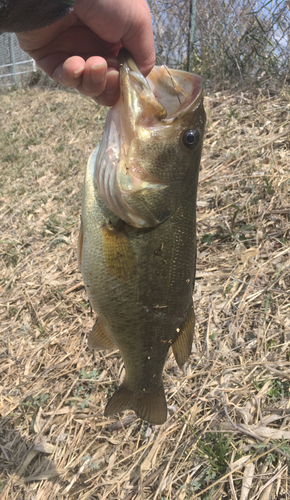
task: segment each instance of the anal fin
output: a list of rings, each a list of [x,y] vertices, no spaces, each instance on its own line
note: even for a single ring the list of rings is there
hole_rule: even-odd
[[[177,364],[181,368],[190,356],[193,339],[195,323],[195,316],[192,308],[187,319],[178,337],[173,344],[172,348]]]
[[[132,410],[141,418],[152,424],[162,424],[166,421],[167,415],[167,406],[164,391],[163,384],[159,387],[154,388],[152,391],[147,390],[145,391],[135,391],[129,388],[125,380],[109,400],[105,409],[105,416],[112,415],[128,409]]]
[[[98,318],[93,328],[88,337],[87,341],[88,345],[91,349],[102,350],[110,350],[115,348],[114,344],[112,342],[109,338],[102,325]]]

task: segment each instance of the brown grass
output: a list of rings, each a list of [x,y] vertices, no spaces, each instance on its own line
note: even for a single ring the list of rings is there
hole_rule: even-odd
[[[177,500],[195,499],[284,500],[289,498],[288,466],[290,457],[290,355],[290,273],[290,192],[290,94],[285,91],[273,96],[261,91],[225,92],[206,97],[208,121],[198,195],[198,256],[196,285],[194,299],[197,323],[192,356],[182,372],[178,369],[171,353],[166,363],[164,377],[170,416],[164,426],[151,426],[137,418],[130,412],[110,420],[103,417],[106,400],[124,374],[119,352],[93,353],[86,346],[86,337],[94,322],[76,262],[76,252],[83,173],[87,158],[101,137],[106,111],[73,92],[34,88],[1,96],[0,131],[1,170],[0,219],[1,242],[0,299],[1,330],[0,345],[0,500],[106,499]]]

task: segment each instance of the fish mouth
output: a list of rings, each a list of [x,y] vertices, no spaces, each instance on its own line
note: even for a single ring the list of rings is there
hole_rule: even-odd
[[[138,141],[140,137],[148,146],[148,155],[150,155],[150,141],[159,140],[167,134],[167,141],[170,145],[170,133],[172,137],[181,125],[184,120],[202,104],[202,77],[179,70],[169,70],[166,66],[154,67],[147,78],[144,77],[130,55],[125,49],[121,49],[118,56],[120,67],[120,83],[121,95],[116,105],[111,108],[107,116],[103,138],[100,144],[95,159],[94,176],[99,196],[107,206],[116,216],[130,225],[139,228],[153,227],[162,222],[176,209],[175,201],[170,202],[170,208],[158,208],[157,212],[149,207],[149,199],[158,198],[163,199],[172,198],[169,183],[157,177],[152,172],[148,172],[140,160]]]
[[[122,48],[119,53],[121,98],[123,105],[127,110],[131,110],[131,123],[134,122],[139,125],[152,126],[160,122],[165,125],[169,125],[174,121],[182,118],[198,105],[202,97],[203,88],[201,76],[174,69],[169,69],[165,66],[155,66],[146,79],[142,74],[126,49]]]

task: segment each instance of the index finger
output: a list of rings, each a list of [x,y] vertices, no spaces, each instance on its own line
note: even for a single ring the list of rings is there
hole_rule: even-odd
[[[139,8],[126,34],[122,37],[121,42],[124,47],[129,51],[134,61],[142,73],[147,76],[155,64],[155,54],[153,32],[150,9],[145,1],[139,3]]]

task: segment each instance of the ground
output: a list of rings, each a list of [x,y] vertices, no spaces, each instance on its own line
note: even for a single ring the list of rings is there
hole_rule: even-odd
[[[206,95],[205,102],[208,119],[200,176],[197,217],[198,243],[197,273],[194,300],[196,316],[196,328],[191,358],[182,371],[178,369],[171,352],[165,365],[164,382],[170,417],[163,426],[150,426],[129,412],[108,420],[103,414],[106,401],[123,377],[123,365],[118,351],[94,353],[85,344],[94,319],[75,260],[80,216],[82,180],[87,159],[101,137],[106,113],[91,100],[71,91],[33,87],[1,95],[0,120],[0,230],[1,246],[0,291],[0,500],[107,499],[175,500],[198,499],[290,499],[288,468],[290,457],[290,355],[290,273],[290,93],[287,88],[277,92],[255,88],[227,90]]]

